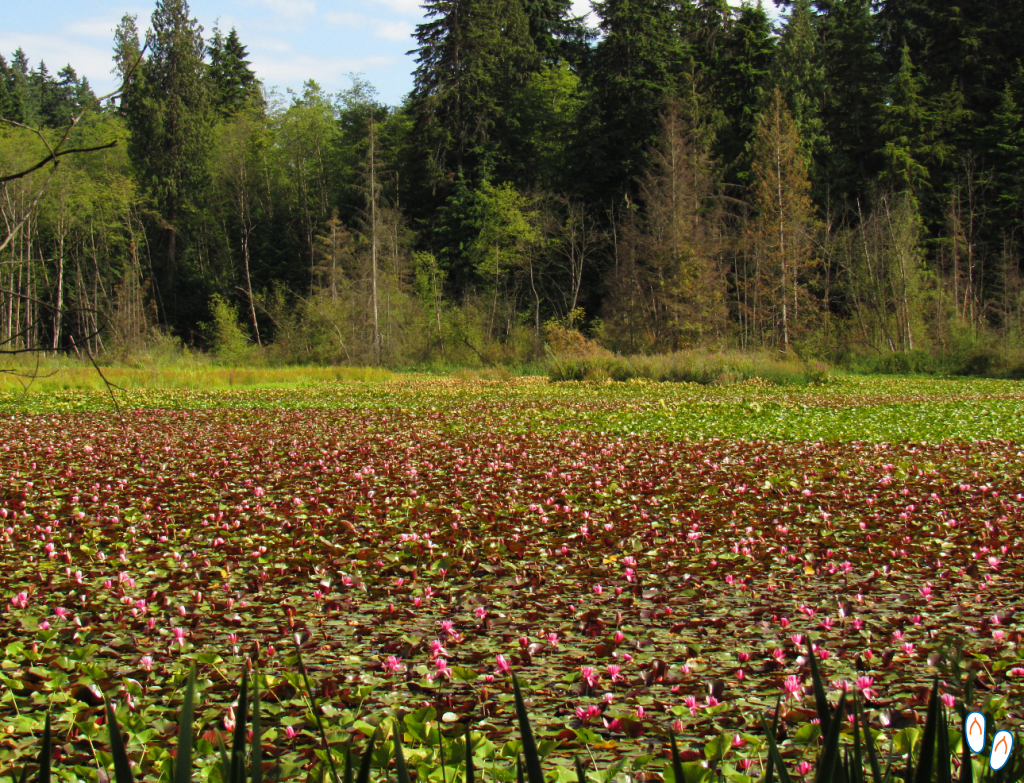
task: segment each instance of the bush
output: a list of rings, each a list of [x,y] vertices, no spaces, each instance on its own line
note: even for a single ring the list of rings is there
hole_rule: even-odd
[[[211,322],[202,326],[207,333],[211,349],[220,363],[229,365],[246,364],[252,357],[251,345],[248,337],[240,322],[236,308],[216,293],[210,300]]]

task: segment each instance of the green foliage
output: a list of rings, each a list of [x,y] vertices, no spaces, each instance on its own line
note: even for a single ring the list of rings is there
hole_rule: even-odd
[[[235,365],[244,364],[251,352],[249,339],[240,323],[236,307],[217,294],[210,298],[209,305],[211,320],[205,327],[211,350],[220,362],[227,365]]]

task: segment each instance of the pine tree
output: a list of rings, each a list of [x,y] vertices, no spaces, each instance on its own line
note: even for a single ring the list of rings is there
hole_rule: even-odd
[[[806,284],[814,261],[810,239],[814,221],[809,182],[795,124],[779,89],[775,88],[769,106],[759,119],[754,143],[753,174],[753,206],[756,216],[748,237],[748,251],[755,259],[753,274],[746,282],[745,303],[753,328],[764,344],[781,344],[785,350],[805,331],[814,312]]]
[[[174,314],[179,257],[178,239],[186,227],[189,214],[200,200],[207,183],[207,161],[210,145],[210,121],[209,98],[204,76],[202,27],[191,17],[186,0],[158,0],[152,19],[149,56],[140,69],[125,97],[126,120],[131,133],[128,151],[140,184],[152,199],[162,218],[165,238],[162,300]]]
[[[417,123],[417,135],[429,159],[431,180],[436,185],[453,180],[460,168],[474,180],[479,180],[494,166],[501,153],[501,122],[509,104],[511,94],[530,72],[537,70],[540,61],[529,32],[529,22],[520,0],[433,0],[424,6],[428,20],[418,26],[415,35],[418,45],[410,110]]]
[[[215,28],[213,37],[208,47],[211,61],[209,76],[211,83],[211,97],[214,108],[223,116],[229,116],[245,109],[262,106],[262,98],[259,87],[259,83],[250,67],[247,50],[238,37],[236,29],[232,28],[225,38],[219,29]]]
[[[599,0],[593,4],[603,36],[596,48],[590,82],[592,105],[589,112],[595,121],[591,139],[586,140],[590,155],[587,167],[591,180],[591,189],[601,201],[620,201],[646,167],[646,152],[653,147],[658,135],[660,116],[676,93],[679,75],[685,64],[686,44],[677,33],[673,4],[665,0]]]
[[[819,153],[818,166],[824,181],[818,184],[819,198],[838,203],[844,200],[850,205],[864,199],[879,169],[877,153],[881,146],[877,137],[879,101],[877,96],[883,92],[884,75],[881,49],[878,42],[877,23],[871,13],[870,0],[816,0],[818,25],[821,42],[821,60],[825,67],[825,91],[822,114],[829,146]]]
[[[904,46],[900,68],[893,82],[889,97],[881,107],[880,130],[885,143],[882,149],[883,166],[882,177],[885,184],[897,192],[908,190],[919,194],[929,185],[930,177],[929,164],[943,159],[948,151],[936,137],[934,120],[922,96],[922,87],[911,61],[909,46]]]
[[[777,66],[783,97],[791,111],[801,139],[813,183],[818,180],[816,169],[817,161],[826,153],[827,143],[821,114],[824,97],[825,70],[820,56],[815,23],[815,15],[810,0],[796,0],[783,28],[779,46]]]
[[[762,6],[745,5],[728,29],[722,55],[721,72],[717,87],[718,101],[726,117],[726,122],[718,134],[717,157],[727,162],[727,177],[746,185],[749,180],[749,157],[748,150],[758,116],[765,104],[764,91],[774,67],[776,48],[770,19]]]
[[[632,263],[623,265],[608,283],[612,294],[606,310],[606,329],[620,344],[663,352],[692,347],[723,336],[726,322],[725,284],[715,259],[721,245],[719,227],[716,223],[715,178],[708,152],[699,135],[680,118],[680,106],[674,103],[661,118],[662,127],[656,148],[650,154],[650,167],[641,179],[639,195],[643,206],[642,221],[630,227],[633,235],[624,237],[631,249]],[[639,347],[630,332],[647,335]]]

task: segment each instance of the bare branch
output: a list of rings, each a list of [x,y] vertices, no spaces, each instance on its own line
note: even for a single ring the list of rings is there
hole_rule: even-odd
[[[91,147],[83,147],[55,152],[51,151],[48,156],[29,168],[16,174],[0,176],[0,184],[22,178],[45,166],[49,162],[54,161],[59,157],[66,155],[99,151],[116,147],[119,141],[115,140],[107,144]],[[3,122],[10,122],[10,121],[0,117]]]

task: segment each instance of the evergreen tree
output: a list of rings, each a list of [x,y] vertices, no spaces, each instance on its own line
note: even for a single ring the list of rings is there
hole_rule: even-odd
[[[9,86],[11,106],[9,119],[24,124],[32,124],[36,121],[37,113],[37,106],[30,88],[30,73],[28,57],[20,46],[14,53],[9,70],[10,78]]]
[[[785,350],[805,332],[814,312],[807,285],[813,263],[811,237],[814,218],[808,177],[795,124],[779,89],[775,88],[769,106],[759,119],[753,149],[753,205],[756,217],[749,234],[749,252],[754,258],[753,273],[746,281],[745,299],[753,331],[765,345],[782,345]]]
[[[844,200],[851,205],[866,197],[870,182],[876,177],[880,165],[876,154],[880,146],[878,139],[878,96],[883,91],[884,76],[881,50],[876,32],[877,25],[871,13],[870,0],[816,0],[818,26],[821,43],[821,56],[825,69],[825,91],[822,112],[828,146],[819,153],[817,170],[821,172],[823,181],[818,187],[819,199],[837,203]]]
[[[882,149],[883,168],[882,175],[886,185],[898,192],[905,190],[920,194],[928,184],[931,176],[928,164],[941,161],[949,151],[936,137],[934,120],[922,96],[922,88],[911,61],[909,46],[904,46],[901,65],[893,82],[888,98],[881,107],[880,130],[885,143]]]
[[[586,27],[584,17],[571,16],[572,0],[523,0],[523,7],[529,22],[530,36],[538,53],[544,62],[555,65],[562,61],[578,66],[585,64],[590,51],[589,42],[594,37],[594,33]]]
[[[247,49],[239,40],[236,29],[232,28],[225,38],[219,29],[215,28],[213,37],[209,45],[211,64],[209,70],[212,103],[215,109],[223,116],[229,116],[245,109],[262,106],[262,96],[260,92],[259,83],[250,67]]]
[[[111,72],[118,77],[118,82],[124,86],[124,92],[121,98],[122,114],[125,99],[131,88],[133,79],[137,76],[141,49],[135,15],[124,14],[115,31],[114,42],[114,67]]]
[[[744,185],[749,181],[749,157],[748,150],[758,117],[765,104],[764,90],[773,70],[776,53],[771,21],[762,5],[744,5],[727,32],[717,89],[718,99],[727,120],[718,135],[717,156],[727,164],[727,176]]]
[[[646,166],[646,153],[654,145],[659,129],[659,117],[676,93],[679,75],[684,65],[685,43],[678,34],[673,4],[665,0],[598,0],[594,5],[603,37],[597,45],[590,77],[591,101],[590,114],[597,123],[586,142],[589,158],[587,165],[591,179],[591,190],[600,202],[621,201],[623,193],[630,189]]]
[[[0,117],[7,118],[11,118],[12,114],[13,102],[11,93],[13,77],[5,58],[0,54]]]
[[[140,184],[153,201],[161,216],[164,236],[163,290],[161,299],[174,315],[176,311],[176,291],[179,260],[179,236],[185,232],[189,214],[200,203],[207,181],[207,161],[211,131],[208,93],[204,77],[202,28],[191,18],[186,0],[158,0],[152,19],[149,54],[125,95],[126,120],[130,131],[129,154]]]
[[[539,57],[530,36],[529,22],[520,0],[433,0],[424,6],[428,20],[418,26],[415,35],[418,45],[410,109],[417,122],[417,135],[429,159],[431,181],[436,185],[452,180],[460,169],[478,181],[498,162],[501,154],[501,124],[514,91],[528,75],[539,67]]]
[[[824,96],[825,69],[821,61],[815,26],[815,14],[810,0],[796,0],[782,30],[777,60],[778,80],[784,99],[792,114],[798,130],[811,174],[812,183],[817,182],[816,160],[824,156],[827,149],[827,140],[821,115]]]

